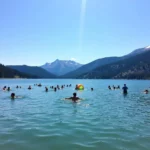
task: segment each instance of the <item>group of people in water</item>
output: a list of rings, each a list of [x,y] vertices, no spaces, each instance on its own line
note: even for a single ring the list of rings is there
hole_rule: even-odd
[[[123,94],[127,94],[128,92],[128,88],[125,83],[123,87],[122,86]],[[112,88],[109,84],[108,89],[111,90],[120,89],[120,85],[116,86],[116,88],[113,84]]]
[[[50,86],[51,91],[55,91],[56,92],[57,90],[64,89],[66,87],[72,87],[72,85],[70,84],[68,85],[63,85],[59,86],[61,85],[54,86]],[[77,97],[77,93],[73,93],[73,96],[68,98],[64,98],[67,100],[73,100],[71,101],[75,102],[79,100],[83,100],[81,98]],[[120,85],[116,86],[113,85],[112,88],[109,84],[108,88],[109,90],[113,90],[120,89]],[[123,94],[127,94],[128,92],[128,88],[125,83],[124,86],[122,88]],[[11,99],[14,99],[19,97],[14,94],[16,93],[11,93]],[[4,86],[3,89],[5,91],[9,91],[11,90],[10,87],[8,87]],[[34,86],[42,87],[42,84],[34,84]],[[45,87],[45,92],[48,92],[49,90],[49,88],[47,87]],[[144,93],[147,94],[150,92],[148,90],[144,90]],[[26,89],[30,90],[32,89],[31,85],[28,85],[30,86]],[[17,85],[16,87],[17,89],[22,87]],[[79,90],[77,88],[77,86],[76,84],[75,90]],[[92,91],[95,89],[91,88],[91,92]]]

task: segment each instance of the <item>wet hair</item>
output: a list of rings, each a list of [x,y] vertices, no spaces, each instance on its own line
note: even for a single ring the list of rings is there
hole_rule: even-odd
[[[11,98],[14,98],[15,97],[15,93],[11,93]]]
[[[73,95],[75,98],[77,94],[75,93],[73,93]]]

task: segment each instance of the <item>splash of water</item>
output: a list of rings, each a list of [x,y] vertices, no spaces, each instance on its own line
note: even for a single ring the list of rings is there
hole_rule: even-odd
[[[84,31],[85,17],[86,12],[87,0],[81,0],[81,10],[80,21],[80,25],[79,38],[79,49],[82,50],[83,46],[83,35]]]

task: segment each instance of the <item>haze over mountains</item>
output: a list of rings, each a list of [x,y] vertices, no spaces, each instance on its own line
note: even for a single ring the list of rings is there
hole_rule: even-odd
[[[130,79],[149,79],[150,77],[150,46],[148,46],[143,48],[137,49],[130,53],[124,56],[118,57],[111,57],[101,58],[84,65],[82,65],[74,61],[68,60],[57,60],[51,63],[47,63],[44,65],[40,67],[22,65],[16,66],[2,66],[1,64],[0,73],[0,77],[13,77],[18,75],[19,77],[28,78],[84,78],[89,79],[87,78],[93,79],[110,78],[121,79],[125,78]],[[10,75],[8,75],[9,73],[10,71]]]

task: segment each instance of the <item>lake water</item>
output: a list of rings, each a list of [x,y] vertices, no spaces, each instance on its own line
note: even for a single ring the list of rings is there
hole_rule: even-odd
[[[0,80],[0,89],[4,86],[10,86],[13,91],[8,92],[0,91],[0,150],[70,150],[144,150],[150,150],[150,94],[142,94],[143,90],[150,87],[150,81],[126,80],[51,80],[41,80],[14,79],[10,80]],[[74,103],[68,100],[64,100],[65,97],[71,97],[73,92],[75,92],[74,88],[77,83],[82,83],[85,87],[85,91],[77,91],[77,95],[84,99],[78,103]],[[125,82],[130,90],[127,96],[123,95],[121,90],[108,90],[108,85],[119,85],[122,87]],[[47,86],[66,84],[72,84],[72,87],[66,87],[65,89],[55,92],[49,90],[46,94],[44,87]],[[13,92],[17,95],[22,96],[23,98],[12,101],[10,97],[11,92]],[[35,83],[40,83],[44,86],[40,87],[34,86]],[[31,90],[26,89],[30,84],[34,88]],[[20,89],[16,89],[16,85],[23,87]],[[93,86],[94,91],[89,90]]]

